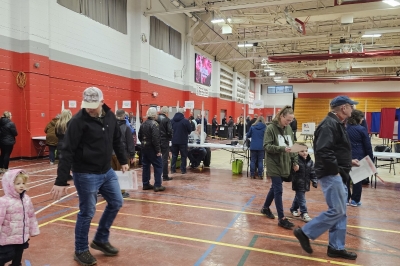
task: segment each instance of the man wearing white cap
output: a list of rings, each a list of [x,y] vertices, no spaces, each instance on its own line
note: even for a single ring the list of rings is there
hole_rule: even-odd
[[[121,132],[114,114],[104,102],[102,91],[95,87],[88,87],[83,93],[82,108],[69,122],[62,147],[62,157],[59,162],[56,181],[51,191],[53,198],[58,200],[65,194],[68,187],[67,180],[72,167],[74,183],[79,196],[79,204],[80,212],[78,213],[75,230],[75,251],[74,258],[80,265],[93,265],[97,263],[96,259],[89,253],[88,235],[91,221],[96,211],[97,195],[98,191],[106,199],[107,205],[102,216],[96,233],[90,247],[101,251],[108,256],[116,256],[119,250],[111,245],[109,241],[109,230],[119,210],[122,206],[123,201],[117,176],[111,166],[111,157],[114,150],[123,171],[128,171],[128,166],[123,144],[121,140]]]

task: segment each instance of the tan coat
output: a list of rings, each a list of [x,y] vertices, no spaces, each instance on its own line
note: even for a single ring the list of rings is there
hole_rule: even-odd
[[[49,122],[44,130],[44,131],[46,134],[46,144],[49,145],[53,146],[57,146],[58,142],[58,139],[55,133],[55,125],[58,120],[58,118],[53,118],[52,121]]]

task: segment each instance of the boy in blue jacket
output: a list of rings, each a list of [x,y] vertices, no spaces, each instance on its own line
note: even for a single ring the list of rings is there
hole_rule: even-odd
[[[312,220],[308,214],[306,203],[305,192],[310,190],[310,180],[314,188],[317,188],[317,180],[314,169],[314,163],[308,153],[308,146],[304,144],[304,150],[298,152],[298,161],[299,169],[296,173],[292,181],[292,188],[296,193],[292,205],[290,209],[291,214],[295,217],[300,217],[304,222],[308,222]],[[299,214],[298,209],[301,209]]]

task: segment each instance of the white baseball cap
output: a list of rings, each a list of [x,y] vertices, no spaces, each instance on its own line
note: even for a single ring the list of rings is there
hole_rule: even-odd
[[[83,99],[82,103],[81,108],[85,108],[94,109],[98,108],[100,104],[103,99],[103,94],[101,90],[99,88],[95,87],[89,87],[85,89],[83,93]]]

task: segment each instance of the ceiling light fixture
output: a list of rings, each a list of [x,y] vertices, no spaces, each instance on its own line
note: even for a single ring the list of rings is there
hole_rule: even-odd
[[[275,72],[269,72],[269,76],[275,76]]]
[[[251,47],[255,46],[251,43],[246,43],[248,44],[238,44],[238,47]]]
[[[362,38],[374,37],[373,38],[381,37],[381,34],[366,34],[362,35]]]
[[[398,1],[392,0],[383,0],[385,1],[381,1],[393,7],[399,6],[400,4]]]
[[[215,24],[218,23],[223,23],[226,21],[223,19],[215,19],[211,20],[211,23]]]
[[[264,69],[264,72],[273,72],[273,70],[271,69]]]

